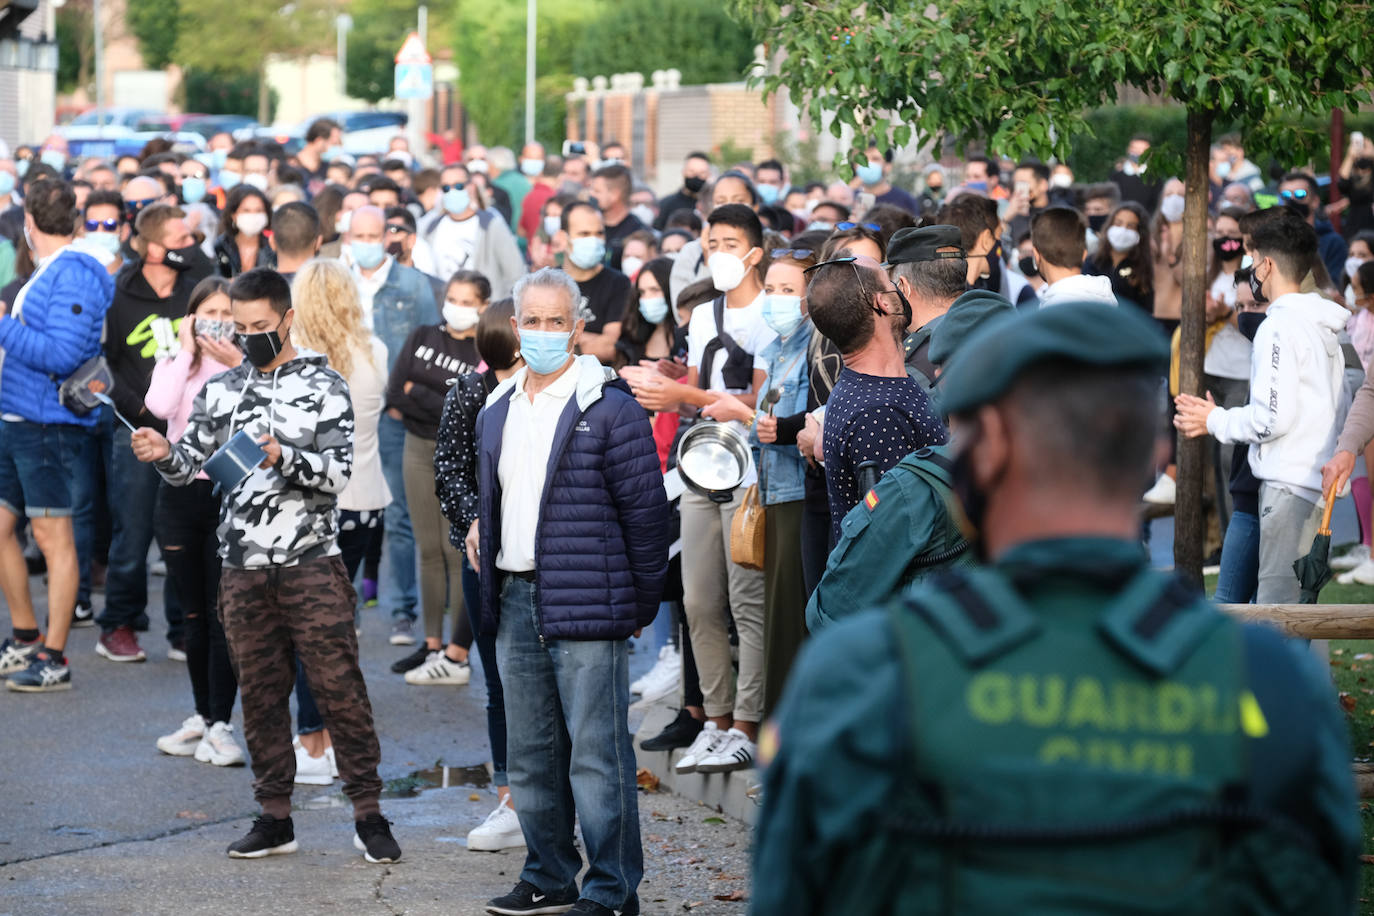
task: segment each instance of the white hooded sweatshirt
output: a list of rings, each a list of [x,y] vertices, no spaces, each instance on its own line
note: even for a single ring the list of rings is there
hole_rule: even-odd
[[[1103,276],[1092,276],[1081,274],[1075,274],[1061,279],[1045,287],[1040,293],[1040,304],[1042,308],[1061,304],[1085,302],[1117,306],[1118,300],[1112,290],[1110,278]]]
[[[1344,393],[1344,358],[1338,338],[1350,315],[1344,307],[1314,293],[1283,294],[1272,303],[1255,337],[1252,350],[1249,403],[1239,408],[1213,410],[1207,417],[1207,431],[1222,443],[1244,442],[1253,444],[1248,454],[1252,471],[1261,481],[1284,486],[1315,504],[1321,497],[1321,468],[1333,453],[1346,408]]]

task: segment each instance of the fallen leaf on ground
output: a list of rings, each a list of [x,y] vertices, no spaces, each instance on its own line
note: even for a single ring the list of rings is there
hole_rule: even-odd
[[[1374,865],[1374,855],[1361,855],[1360,858],[1361,863],[1367,865]]]
[[[481,800],[481,795],[474,793],[469,795],[469,801],[476,802]]]
[[[639,768],[636,773],[637,783],[638,787],[650,792],[657,791],[660,784],[660,779],[652,771],[647,768]]]
[[[742,891],[737,890],[725,895],[715,895],[714,899],[718,901],[742,901],[746,899],[746,894]]]
[[[208,820],[208,814],[201,811],[196,811],[184,810],[177,813],[176,817],[182,819],[203,820]]]
[[[1374,660],[1374,653],[1369,653],[1359,653],[1354,656],[1355,660],[1362,661]]]
[[[697,908],[704,905],[705,901],[697,901],[693,902],[684,902],[683,907],[684,910],[689,910]]]
[[[717,825],[722,825],[726,823],[723,818],[712,816],[704,819],[702,823]]]
[[[712,877],[711,880],[722,881],[739,881],[744,880],[744,876],[721,874]]]
[[[1338,696],[1341,707],[1348,713],[1354,711],[1356,707],[1356,699],[1347,693],[1341,692]]]

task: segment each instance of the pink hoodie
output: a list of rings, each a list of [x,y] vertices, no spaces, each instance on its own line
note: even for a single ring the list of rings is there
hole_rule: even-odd
[[[191,374],[192,353],[183,349],[176,357],[159,361],[153,371],[145,402],[146,409],[155,416],[168,421],[168,441],[178,441],[187,426],[195,400],[209,379],[232,368],[203,355],[195,374]],[[203,472],[196,479],[208,479]]]

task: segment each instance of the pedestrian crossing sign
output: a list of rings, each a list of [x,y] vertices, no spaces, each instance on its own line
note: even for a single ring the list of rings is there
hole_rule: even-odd
[[[394,99],[430,99],[433,94],[433,66],[428,63],[399,63],[395,65]]]

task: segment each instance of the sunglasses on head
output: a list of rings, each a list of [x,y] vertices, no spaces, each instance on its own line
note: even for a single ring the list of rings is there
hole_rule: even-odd
[[[804,270],[804,274],[808,275],[821,268],[833,265],[844,264],[854,265],[858,258],[857,256],[846,256],[820,262]],[[857,266],[855,270],[857,274]]]
[[[862,228],[874,232],[881,232],[881,226],[875,223],[869,222],[860,223],[849,221],[844,221],[835,224],[835,229],[841,231],[847,231],[856,228]]]
[[[386,227],[386,232],[390,234],[410,234],[411,230],[407,226],[399,224],[388,224]]]
[[[791,257],[799,259],[805,259],[815,254],[811,249],[791,248],[779,248],[773,249],[770,253],[770,257],[774,259],[786,257]]]
[[[1287,200],[1302,200],[1308,197],[1309,192],[1305,189],[1289,189],[1280,192],[1280,196]]]
[[[458,183],[446,184],[442,184],[441,188],[444,193],[452,190],[461,190],[465,189],[466,183],[462,182],[456,182]]]
[[[100,231],[111,232],[117,231],[120,225],[120,221],[116,218],[101,220],[93,220],[89,219],[85,220],[84,224],[86,232],[96,232]]]

